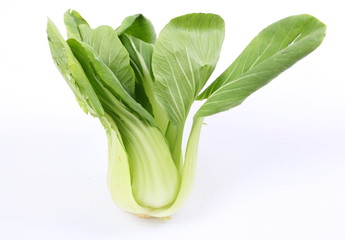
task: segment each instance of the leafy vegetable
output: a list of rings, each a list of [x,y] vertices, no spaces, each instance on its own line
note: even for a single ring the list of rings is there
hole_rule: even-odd
[[[201,13],[184,15],[173,19],[167,24],[156,39],[156,33],[150,21],[140,14],[127,17],[116,30],[108,26],[101,26],[94,29],[75,11],[67,11],[64,17],[68,39],[64,40],[53,23],[48,19],[47,32],[51,53],[57,67],[74,93],[82,109],[99,118],[106,131],[109,144],[109,157],[108,184],[113,200],[123,209],[141,216],[167,217],[177,211],[190,191],[194,177],[201,126],[205,117],[227,110],[240,104],[246,98],[319,46],[324,38],[326,28],[324,24],[310,15],[300,15],[288,17],[270,25],[258,34],[234,62],[212,83],[200,94],[216,66],[224,37],[224,21],[218,15]],[[194,100],[206,100],[194,116],[193,124],[185,151],[182,150],[182,139],[186,120]]]

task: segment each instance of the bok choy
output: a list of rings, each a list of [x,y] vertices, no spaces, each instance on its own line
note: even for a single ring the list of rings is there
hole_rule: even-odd
[[[194,176],[201,127],[205,117],[230,109],[240,104],[251,94],[265,85],[285,70],[317,48],[321,43],[325,35],[325,25],[314,17],[306,14],[288,17],[272,24],[259,33],[229,67],[206,88],[205,86],[216,66],[223,41],[225,27],[223,19],[218,15],[201,13],[189,14],[172,19],[163,29],[157,38],[151,22],[141,14],[130,16],[124,19],[121,25],[115,29],[109,26],[100,26],[92,29],[84,18],[75,11],[67,11],[63,17],[67,30],[67,42],[61,35],[52,21],[48,20],[47,31],[51,54],[58,69],[74,93],[79,104],[83,111],[97,117],[105,128],[108,139],[109,157],[108,184],[113,199],[117,205],[129,212],[142,216],[166,217],[174,213],[181,205],[190,191]],[[206,100],[194,116],[185,152],[181,147],[186,119],[195,100]]]

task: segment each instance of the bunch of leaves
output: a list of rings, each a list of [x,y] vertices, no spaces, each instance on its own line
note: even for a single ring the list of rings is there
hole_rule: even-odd
[[[325,35],[325,25],[314,17],[306,14],[288,17],[272,24],[259,33],[229,67],[206,88],[205,86],[216,66],[223,41],[225,27],[223,19],[219,15],[198,13],[184,15],[173,19],[165,26],[156,40],[156,33],[150,21],[141,14],[130,16],[124,19],[121,25],[115,29],[109,26],[100,26],[93,29],[77,11],[67,11],[64,16],[68,39],[66,42],[52,21],[48,20],[47,33],[52,56],[58,68],[75,95],[79,104],[84,111],[100,119],[107,132],[109,143],[109,175],[108,182],[114,199],[122,208],[137,214],[155,216],[167,216],[175,212],[189,191],[194,174],[200,130],[204,117],[225,111],[239,105],[251,94],[268,83],[285,70],[317,48],[321,43]],[[195,115],[186,150],[182,150],[182,140],[185,123],[193,101],[205,100]]]

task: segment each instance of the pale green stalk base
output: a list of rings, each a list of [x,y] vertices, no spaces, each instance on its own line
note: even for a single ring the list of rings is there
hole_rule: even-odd
[[[184,166],[182,171],[180,188],[176,199],[171,205],[160,208],[150,208],[140,205],[136,200],[133,194],[129,161],[118,131],[114,124],[110,124],[109,119],[107,119],[103,122],[109,123],[106,126],[109,145],[109,159],[108,182],[109,189],[114,202],[121,208],[134,214],[147,217],[155,217],[162,218],[171,216],[174,213],[181,207],[191,189],[195,173],[195,168],[197,159],[198,145],[203,118],[199,118],[194,121],[190,136],[188,142],[186,150]]]

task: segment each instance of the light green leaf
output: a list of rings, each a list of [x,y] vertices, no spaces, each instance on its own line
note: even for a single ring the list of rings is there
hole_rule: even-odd
[[[226,71],[222,74],[198,97],[199,100],[208,98],[196,114],[195,117],[199,117],[208,116],[234,107],[240,104],[251,94],[269,82],[285,70],[317,48],[321,43],[325,35],[325,25],[317,19],[309,15],[298,15],[283,19],[267,27],[255,37],[242,53]]]
[[[48,20],[47,29],[48,39],[51,52],[54,61],[57,67],[76,96],[77,100],[81,107],[86,113],[89,112],[94,115],[103,116],[104,112],[101,104],[86,75],[85,74],[83,69],[78,61],[74,56],[70,48],[63,38],[54,24],[51,20]]]
[[[73,10],[69,10],[65,12],[64,17],[64,22],[66,26],[67,30],[67,37],[69,38],[73,38],[78,40],[82,40],[82,34],[80,28],[80,26],[84,25],[88,27],[90,27],[89,26],[85,19],[77,12]]]
[[[135,81],[135,76],[133,70],[130,65],[130,61],[128,53],[123,45],[119,39],[115,30],[108,26],[101,26],[95,29],[91,28],[78,12],[74,11],[67,11],[65,14],[65,23],[67,30],[69,38],[73,38],[77,40],[82,41],[88,44],[93,47],[96,52],[101,60],[107,65],[116,76],[127,91],[134,97]]]
[[[71,49],[74,55],[79,61],[83,67],[92,85],[100,99],[103,105],[106,110],[111,111],[109,114],[116,114],[116,109],[113,108],[117,106],[117,102],[119,101],[127,105],[130,109],[134,111],[141,117],[149,121],[152,125],[156,125],[151,115],[138,103],[133,99],[123,87],[120,82],[116,76],[99,58],[96,52],[87,44],[74,39],[69,39],[67,42]]]
[[[91,29],[87,37],[83,37],[83,41],[91,46],[95,51],[103,63],[108,66],[127,91],[129,93],[134,96],[135,79],[135,75],[130,65],[130,60],[129,55],[126,49],[122,44],[115,31],[111,27],[107,26],[101,26],[95,29]],[[86,33],[86,31],[83,32]]]
[[[122,23],[116,30],[119,36],[123,35],[124,34],[130,35],[134,37],[144,41],[148,43],[154,43],[156,39],[156,34],[153,26],[152,23],[141,14],[135,14],[137,15],[130,16],[125,18]]]
[[[165,109],[172,124],[179,126],[184,123],[187,115],[193,102],[200,91],[203,87],[213,71],[217,62],[224,36],[224,21],[218,15],[210,14],[203,14],[190,14],[175,18],[168,23],[161,32],[154,48],[152,63],[153,71],[155,78],[155,88],[157,99]]]

